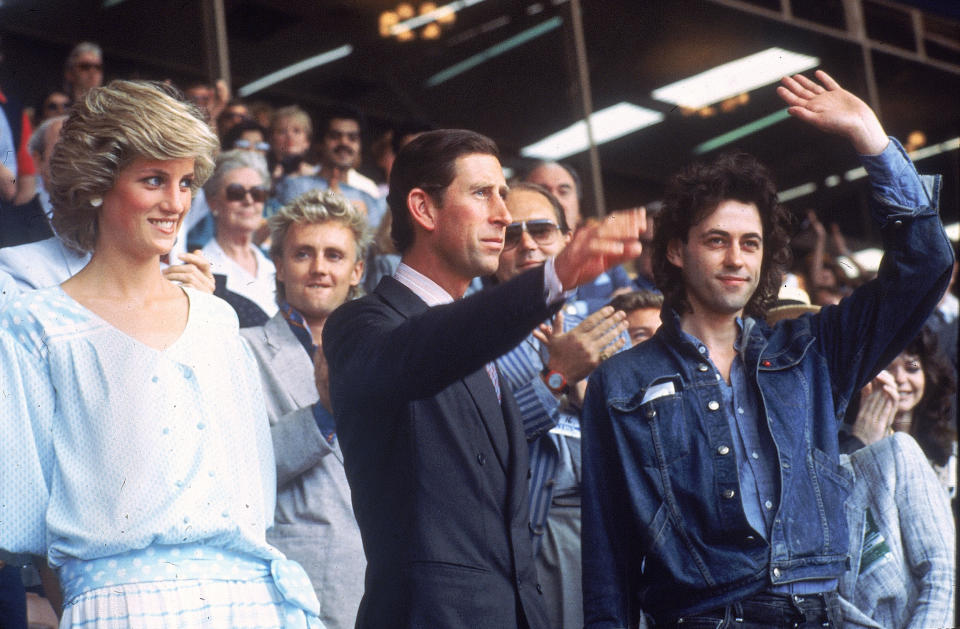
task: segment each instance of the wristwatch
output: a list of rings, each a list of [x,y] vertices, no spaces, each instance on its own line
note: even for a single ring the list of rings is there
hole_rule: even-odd
[[[541,373],[543,379],[548,388],[555,394],[560,395],[566,394],[569,389],[569,385],[564,375],[557,371],[544,368]]]

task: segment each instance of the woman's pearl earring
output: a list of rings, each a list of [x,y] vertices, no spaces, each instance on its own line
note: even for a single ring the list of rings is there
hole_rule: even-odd
[[[92,197],[89,202],[92,207],[98,208],[102,205],[103,201],[104,200],[100,197]]]

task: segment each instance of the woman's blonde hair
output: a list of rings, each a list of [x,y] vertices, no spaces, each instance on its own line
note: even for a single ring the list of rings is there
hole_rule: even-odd
[[[195,106],[187,102],[176,88],[155,82],[115,80],[105,86],[91,89],[82,100],[75,104],[64,125],[51,157],[50,167],[51,181],[46,182],[54,209],[52,223],[58,235],[68,246],[82,252],[92,251],[97,239],[99,206],[103,196],[113,188],[120,172],[137,158],[161,160],[191,158],[195,160],[191,191],[196,192],[212,172],[219,142]]]

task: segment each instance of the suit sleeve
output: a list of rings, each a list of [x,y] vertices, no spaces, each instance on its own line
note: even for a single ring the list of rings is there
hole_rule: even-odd
[[[411,316],[402,315],[376,296],[345,304],[331,315],[323,330],[323,348],[330,368],[334,413],[339,416],[338,405],[344,403],[343,393],[349,391],[351,397],[364,396],[364,406],[384,407],[432,396],[454,382],[481,368],[515,346],[541,321],[549,316],[552,309],[545,305],[543,271],[538,269],[450,304],[429,308]]]

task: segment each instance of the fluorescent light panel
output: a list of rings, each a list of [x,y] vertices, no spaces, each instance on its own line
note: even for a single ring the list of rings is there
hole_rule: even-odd
[[[699,145],[694,148],[694,154],[702,154],[716,149],[736,141],[746,136],[761,130],[788,118],[789,114],[787,109],[783,109],[765,117],[732,130],[705,142]]]
[[[495,57],[505,53],[529,41],[561,26],[563,20],[559,17],[554,17],[531,28],[525,30],[485,50],[439,72],[426,80],[425,87],[434,87],[455,77]]]
[[[778,195],[778,200],[782,203],[804,196],[811,194],[817,190],[816,183],[811,182],[782,191]]]
[[[622,102],[591,114],[590,120],[595,144],[601,144],[616,139],[659,122],[664,118],[663,113]],[[580,120],[572,125],[522,149],[521,154],[526,157],[559,160],[586,150],[589,146],[585,120]]]
[[[353,52],[353,47],[347,44],[296,63],[269,74],[242,87],[237,90],[239,96],[246,97],[265,88],[299,74],[347,56]]]
[[[651,95],[658,100],[689,108],[697,109],[758,88],[776,81],[785,76],[805,71],[818,66],[821,62],[818,58],[789,51],[778,47],[774,47],[716,67],[696,75],[654,90]]]

